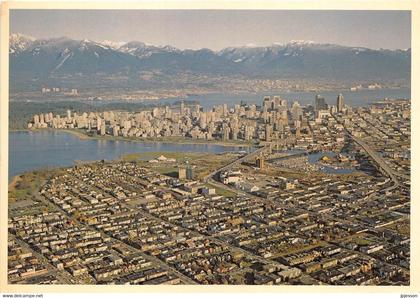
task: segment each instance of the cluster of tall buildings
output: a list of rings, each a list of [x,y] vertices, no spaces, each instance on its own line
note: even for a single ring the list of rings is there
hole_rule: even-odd
[[[324,98],[317,94],[314,107],[308,106],[303,107],[295,100],[289,108],[287,100],[277,96],[265,96],[261,106],[253,104],[237,104],[229,108],[227,104],[214,106],[211,110],[205,111],[200,105],[188,106],[182,101],[178,109],[167,106],[136,112],[130,112],[112,111],[83,113],[79,114],[68,111],[65,117],[51,113],[35,115],[32,121],[28,124],[28,128],[44,128],[49,127],[57,129],[83,129],[88,132],[103,135],[143,138],[176,137],[211,140],[215,139],[225,141],[231,140],[254,141],[264,141],[269,142],[275,140],[287,139],[292,133],[298,133],[304,123],[316,117],[321,118],[333,112],[341,112],[345,111],[343,95],[339,94],[336,107],[329,107],[326,103]]]
[[[340,113],[344,111],[345,109],[344,97],[340,92],[337,97],[337,101],[336,106],[334,106],[328,107],[330,106],[326,103],[325,98],[320,95],[316,95],[315,99],[315,103],[314,105],[315,111],[326,110],[330,108],[332,109],[332,112],[338,112]]]
[[[183,165],[178,167],[178,179],[183,180],[187,179],[188,180],[193,180],[195,179],[195,175],[194,168],[193,166],[186,164],[188,165]]]

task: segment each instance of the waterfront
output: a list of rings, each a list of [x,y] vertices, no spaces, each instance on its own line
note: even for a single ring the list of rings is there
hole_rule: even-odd
[[[92,139],[82,140],[77,136],[63,132],[43,131],[41,132],[10,132],[9,178],[27,171],[44,168],[53,167],[70,166],[74,164],[75,160],[115,160],[125,154],[157,151],[200,152],[209,152],[214,153],[243,150],[241,146],[223,146],[216,144],[179,144],[159,142],[138,142],[103,140]],[[350,91],[343,91],[346,103],[352,106],[361,106],[387,97],[391,98],[410,97],[410,88],[389,89]],[[265,94],[243,94],[239,95],[225,94],[211,94],[203,96],[192,96],[187,99],[199,101],[205,110],[228,101],[230,106],[242,102],[259,104],[264,95]],[[290,106],[295,98],[303,105],[312,104],[315,92],[286,92],[277,94],[287,100]],[[337,91],[320,92],[328,104],[334,104]],[[352,169],[335,169],[325,166],[321,170],[327,173],[338,174],[351,173]],[[177,101],[178,99],[158,101],[163,104]],[[311,164],[316,163],[318,158],[308,158]],[[270,93],[265,95],[274,95]]]
[[[298,101],[301,105],[314,104],[315,96],[318,94],[324,97],[327,104],[332,105],[336,104],[337,95],[340,93],[344,96],[346,104],[354,107],[361,106],[367,106],[372,103],[387,98],[398,98],[411,99],[411,88],[406,87],[393,89],[368,89],[353,91],[347,90],[311,91],[280,91],[276,92],[272,91],[267,92],[247,93],[234,94],[230,93],[213,93],[197,95],[191,94],[184,98],[177,97],[154,100],[137,98],[136,100],[125,100],[116,99],[91,101],[87,101],[83,98],[77,99],[81,102],[88,103],[95,107],[99,108],[107,104],[114,103],[142,103],[147,106],[150,105],[168,105],[175,104],[182,100],[199,103],[206,111],[216,105],[227,104],[231,106],[242,102],[248,104],[260,104],[264,96],[278,96],[287,100],[289,105],[292,105],[293,101]],[[70,98],[54,98],[54,101],[68,101]],[[28,100],[30,99],[24,97],[19,100]],[[30,100],[32,102],[38,102],[35,100]]]
[[[28,171],[47,168],[72,166],[78,160],[82,161],[107,160],[115,160],[126,154],[134,153],[155,152],[203,152],[218,153],[234,151],[251,150],[251,147],[216,145],[218,144],[180,144],[172,143],[131,141],[90,139],[83,139],[71,133],[60,131],[39,131],[18,131],[10,132],[9,137],[10,148],[9,155],[9,182],[12,177]],[[347,174],[353,172],[353,169],[336,169],[326,166],[321,169],[324,173],[337,174]],[[317,163],[322,154],[330,154],[329,153],[315,153],[309,154],[308,159],[309,163],[313,164]],[[294,154],[304,152],[299,150],[288,150],[287,154]]]
[[[156,152],[205,152],[218,153],[231,151],[250,150],[246,147],[236,146],[225,146],[213,144],[171,144],[173,143],[118,141],[90,139],[83,140],[73,134],[57,131],[39,131],[33,132],[21,131],[9,132],[9,182],[13,176],[29,171],[45,168],[72,166],[76,160],[86,161],[101,160],[114,160],[119,158],[123,155],[131,153]]]
[[[414,6],[404,11],[363,11],[363,5],[353,11],[316,10],[256,10],[246,3],[236,9],[193,9],[185,5],[171,9],[78,10],[30,11],[23,4],[21,12],[11,11],[8,49],[8,98],[1,110],[8,122],[8,135],[2,144],[10,150],[2,156],[3,170],[8,171],[8,190],[4,194],[6,236],[0,241],[7,253],[1,290],[5,284],[12,292],[37,285],[59,287],[70,285],[106,289],[111,285],[131,292],[147,290],[152,286],[189,285],[208,291],[241,285],[251,289],[277,287],[322,289],[354,286],[363,291],[378,288],[412,290],[419,284],[412,275],[417,256],[412,234],[415,206],[411,206],[411,115],[412,26]]]
[[[214,106],[226,103],[230,106],[241,103],[241,101],[248,104],[260,104],[262,99],[265,96],[273,96],[277,95],[287,100],[289,105],[291,105],[295,99],[302,105],[312,104],[313,106],[316,94],[319,94],[324,97],[327,104],[335,105],[336,103],[337,94],[342,93],[345,99],[346,104],[353,106],[366,106],[374,102],[387,98],[411,98],[411,88],[401,88],[399,89],[387,89],[365,90],[351,91],[347,90],[339,91],[317,91],[281,92],[268,92],[237,94],[219,94],[191,95],[185,99],[187,100],[196,101],[207,110]],[[168,104],[176,102],[181,99],[177,98],[175,99],[165,99],[159,100],[159,103]],[[152,103],[156,103],[154,100]]]
[[[308,153],[307,156],[307,160],[309,164],[313,165],[317,165],[319,166],[319,170],[327,174],[350,174],[356,172],[356,169],[352,168],[337,168],[323,164],[319,163],[320,158],[324,156],[332,157],[336,155],[334,152],[330,151],[324,151],[320,152],[316,152]],[[291,150],[286,150],[282,153],[284,153],[291,157],[295,155],[299,155],[304,153],[307,152],[303,150],[293,149]]]

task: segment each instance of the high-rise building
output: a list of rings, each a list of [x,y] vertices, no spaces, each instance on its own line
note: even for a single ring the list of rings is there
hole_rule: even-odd
[[[325,98],[323,97],[318,94],[317,94],[315,98],[315,109],[316,111],[321,110],[327,109],[328,107],[328,106],[325,101]]]
[[[233,140],[237,140],[238,136],[238,132],[239,130],[236,126],[232,128],[231,131],[231,139]]]
[[[281,100],[283,100],[279,97],[281,96],[274,96],[273,98],[272,105],[272,109],[277,109],[281,104]]]
[[[270,140],[271,142],[271,125],[268,125],[268,123],[265,127],[265,141],[269,142]]]
[[[263,155],[260,155],[256,160],[256,164],[259,169],[264,169],[265,165],[265,160]]]
[[[227,116],[228,114],[228,108],[227,104],[223,104],[222,113],[223,116]]]
[[[263,109],[262,116],[265,124],[266,123],[267,123],[269,115],[268,114],[268,110],[266,106],[264,106]]]
[[[303,111],[300,105],[297,101],[294,101],[294,102],[291,109],[292,119],[296,121],[296,120],[300,120],[301,116],[303,115]]]
[[[222,130],[222,140],[226,141],[227,140],[229,139],[230,129],[227,125],[224,125],[223,129]]]
[[[181,166],[181,167],[178,168],[178,178],[181,179],[186,179],[187,173],[187,172],[186,168]]]
[[[96,120],[96,128],[98,132],[100,132],[102,123],[102,120],[99,116]]]
[[[244,131],[244,138],[247,142],[248,141],[252,138],[251,133],[251,127],[247,126],[245,126]]]
[[[160,112],[159,108],[154,108],[152,111],[152,113],[153,117],[158,118],[160,116]]]
[[[100,133],[103,137],[106,133],[106,126],[104,121],[101,125],[100,132]]]
[[[263,100],[263,107],[266,107],[267,109],[270,108],[271,104],[271,100],[270,96],[265,96]]]
[[[344,96],[340,93],[337,98],[337,110],[338,112],[342,112],[344,108]]]
[[[186,178],[189,180],[194,180],[195,178],[194,168],[192,166],[188,166],[186,169]]]
[[[180,106],[180,115],[183,116],[185,111],[185,105],[183,100],[182,99]]]
[[[119,132],[119,126],[116,125],[112,127],[113,136],[116,137],[118,136]]]

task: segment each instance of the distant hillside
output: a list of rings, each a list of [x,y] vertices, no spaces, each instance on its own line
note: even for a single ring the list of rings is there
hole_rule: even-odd
[[[174,88],[178,82],[178,76],[183,74],[215,77],[238,76],[245,78],[282,79],[334,80],[351,81],[373,81],[377,82],[399,80],[410,81],[411,49],[403,50],[375,50],[358,47],[348,47],[330,44],[318,44],[310,42],[296,41],[281,45],[275,44],[265,47],[245,47],[227,48],[220,51],[213,51],[208,49],[192,50],[182,50],[169,46],[159,47],[135,41],[122,44],[109,42],[100,43],[88,40],[73,40],[64,37],[44,40],[39,40],[19,34],[10,35],[10,62],[11,88],[18,88],[23,85],[39,86],[48,82],[60,82],[65,81],[75,85],[93,84],[107,82],[124,87],[134,87],[140,84],[172,84]],[[151,76],[145,81],[144,74]]]

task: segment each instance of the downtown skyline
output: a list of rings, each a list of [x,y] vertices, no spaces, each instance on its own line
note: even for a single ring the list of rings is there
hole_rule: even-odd
[[[7,281],[8,285],[181,285],[364,286],[413,287],[412,221],[415,216],[411,198],[411,62],[411,11],[278,10],[65,10],[10,10],[8,140],[7,242]]]

